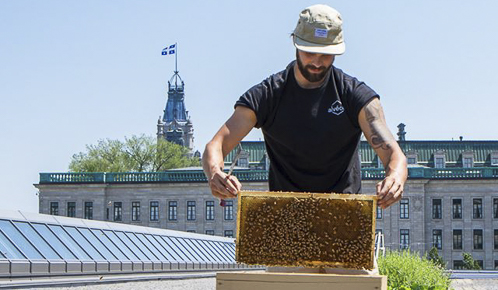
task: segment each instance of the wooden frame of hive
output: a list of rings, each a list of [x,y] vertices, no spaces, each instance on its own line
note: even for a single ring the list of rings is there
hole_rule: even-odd
[[[274,192],[240,191],[238,197],[238,209],[236,247],[236,260],[241,263],[256,265],[297,267],[339,267],[357,269],[372,269],[374,265],[374,245],[377,196],[372,195]]]

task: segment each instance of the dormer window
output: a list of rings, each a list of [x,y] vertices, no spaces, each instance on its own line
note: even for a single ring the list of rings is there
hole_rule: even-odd
[[[238,165],[239,167],[248,168],[249,166],[248,158],[239,158],[238,163]]]
[[[409,151],[411,152],[407,152],[406,155],[407,159],[407,163],[410,165],[411,164],[417,164],[418,162],[417,153],[413,151]]]
[[[445,164],[444,157],[435,157],[435,168],[445,168]]]
[[[471,157],[464,157],[463,160],[463,167],[466,168],[472,168],[473,166],[473,158]]]
[[[445,155],[444,151],[439,151],[434,153],[434,168],[445,168]]]
[[[462,152],[462,164],[463,168],[470,168],[474,167],[474,158],[473,153],[472,151]]]
[[[498,151],[494,151],[496,152],[492,152],[491,155],[491,166],[498,166]]]

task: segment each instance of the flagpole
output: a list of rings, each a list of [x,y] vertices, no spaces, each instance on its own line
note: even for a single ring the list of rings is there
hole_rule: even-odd
[[[175,73],[178,73],[177,64],[178,47],[177,43],[175,43],[175,44]]]

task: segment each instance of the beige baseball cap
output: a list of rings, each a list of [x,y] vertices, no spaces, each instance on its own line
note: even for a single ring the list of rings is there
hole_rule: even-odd
[[[293,34],[294,45],[298,49],[306,52],[315,53],[339,55],[345,53],[345,45],[342,32],[342,19],[340,13],[334,9],[326,5],[318,4],[306,8],[300,13],[299,20]]]

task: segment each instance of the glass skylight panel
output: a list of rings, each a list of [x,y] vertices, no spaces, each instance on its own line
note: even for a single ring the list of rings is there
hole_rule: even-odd
[[[33,243],[46,259],[51,259],[60,260],[61,258],[47,242],[32,228],[32,226],[25,222],[13,222],[23,234]]]
[[[164,241],[164,244],[171,248],[180,258],[181,261],[193,261],[192,258],[191,258],[184,253],[184,250],[183,250],[174,244],[168,237],[164,236],[158,236],[157,238],[160,240]]]
[[[178,242],[180,244],[196,259],[193,260],[198,261],[205,261],[205,259],[201,256],[198,254],[198,250],[194,247],[186,242],[187,239],[179,238],[172,238],[173,240],[176,239]]]
[[[70,235],[81,247],[85,249],[86,252],[90,255],[91,259],[98,261],[105,261],[104,257],[95,249],[75,227],[65,227],[66,230]]]
[[[205,256],[208,262],[213,260],[218,261],[218,260],[212,251],[197,240],[195,239],[189,239],[189,241],[193,244],[200,250],[199,252]]]
[[[91,260],[91,258],[75,241],[65,230],[60,226],[54,225],[49,225],[49,227],[57,236],[74,254],[80,260]]]
[[[70,260],[75,260],[76,258],[67,248],[63,243],[61,243],[59,239],[48,229],[46,225],[34,223],[33,226],[42,236],[57,252],[63,259]]]
[[[166,257],[167,261],[175,261],[175,258],[155,240],[153,236],[148,234],[144,234],[144,235],[148,240],[149,242],[153,244],[154,247],[158,249],[158,250],[162,255]]]
[[[5,257],[9,259],[26,259],[23,255],[12,243],[5,235],[1,230],[0,233],[0,250]]]
[[[216,247],[212,241],[202,241],[207,247],[211,249],[211,251],[215,253],[219,259],[220,261],[224,261],[224,262],[228,261],[226,256],[220,249]]]
[[[181,250],[183,254],[187,257],[188,261],[199,261],[199,258],[198,258],[192,254],[189,250],[186,249],[184,245],[183,245],[174,237],[163,237],[166,239],[171,241],[175,246]]]
[[[155,238],[157,242],[173,257],[173,261],[187,261],[179,255],[172,247],[161,238],[161,236],[153,236],[154,240]]]
[[[221,252],[225,258],[225,261],[234,262],[234,256],[230,255],[230,253],[223,247],[221,242],[215,242],[211,241],[209,242]]]
[[[106,260],[111,261],[117,261],[116,257],[104,246],[100,240],[96,238],[90,230],[86,228],[79,228],[79,229],[85,238],[103,255]]]
[[[148,249],[153,252],[153,254],[161,260],[165,261],[169,261],[168,260],[157,248],[152,245],[150,241],[146,239],[146,238],[143,234],[139,233],[136,233],[136,235],[140,240],[143,244],[145,244]]]
[[[151,261],[159,261],[159,259],[138,239],[133,233],[127,232],[126,231],[126,236],[138,247],[149,257]]]
[[[127,246],[127,245],[122,242],[112,231],[108,230],[104,230],[105,235],[131,260],[133,260],[138,261],[139,259]]]
[[[6,256],[4,255],[2,250],[1,249],[1,245],[0,247],[0,259],[6,259]]]
[[[38,251],[13,225],[10,221],[4,220],[0,220],[0,229],[22,250],[24,254],[26,254],[28,259],[45,259]]]
[[[129,259],[121,250],[117,248],[114,244],[102,231],[102,230],[93,229],[91,230],[95,235],[106,247],[113,255],[117,257],[118,260],[129,260]]]
[[[203,241],[220,259],[225,262],[229,261],[227,255],[218,247],[217,247],[215,242],[211,241]]]
[[[115,233],[119,238],[124,243],[132,250],[135,255],[139,257],[140,260],[145,261],[152,260],[152,259],[148,257],[139,249],[135,243],[130,240],[124,232],[115,232]],[[152,253],[151,256],[152,258]]]

